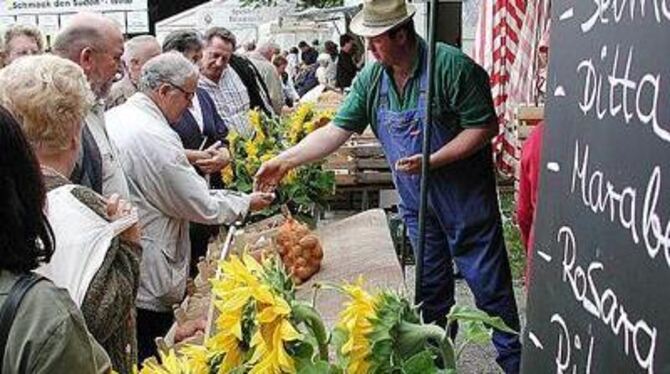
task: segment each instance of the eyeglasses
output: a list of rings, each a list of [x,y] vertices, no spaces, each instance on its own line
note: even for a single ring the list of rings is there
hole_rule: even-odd
[[[178,85],[175,84],[170,82],[164,82],[166,83],[173,87],[182,92],[189,101],[192,100],[195,94],[195,92],[191,92],[187,91],[183,88]]]

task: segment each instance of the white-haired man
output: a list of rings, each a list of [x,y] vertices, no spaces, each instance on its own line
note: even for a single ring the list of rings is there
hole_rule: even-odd
[[[117,194],[124,198],[129,196],[128,187],[125,176],[118,161],[117,150],[109,140],[104,119],[104,100],[108,95],[115,78],[121,71],[121,58],[124,52],[123,35],[115,22],[98,14],[80,13],[71,20],[69,25],[57,35],[52,48],[55,54],[75,62],[84,70],[97,101],[85,120],[86,124],[82,134],[82,151],[71,181],[84,185],[106,196]]]
[[[122,59],[125,66],[125,74],[123,78],[112,86],[111,91],[105,102],[106,109],[110,109],[114,107],[122,104],[130,97],[137,92],[137,85],[142,67],[147,61],[161,53],[161,47],[156,38],[150,35],[141,35],[128,40],[125,44],[125,50]]]
[[[261,44],[254,50],[248,53],[249,58],[259,72],[261,77],[265,83],[267,87],[273,109],[276,114],[281,114],[282,107],[284,102],[283,98],[282,83],[281,79],[272,63],[272,59],[276,52],[279,48],[277,44],[269,41]]]
[[[139,81],[139,91],[124,104],[107,112],[110,136],[120,148],[120,160],[127,173],[132,201],[139,208],[143,250],[137,304],[138,349],[140,361],[153,354],[154,338],[166,333],[172,322],[172,306],[184,297],[190,257],[189,221],[205,224],[230,224],[245,217],[249,211],[261,209],[269,205],[273,198],[273,194],[263,193],[245,194],[223,190],[210,190],[205,180],[199,176],[188,160],[180,138],[173,128],[190,105],[197,87],[199,74],[196,66],[180,54],[172,52],[160,55],[148,61],[142,70]]]

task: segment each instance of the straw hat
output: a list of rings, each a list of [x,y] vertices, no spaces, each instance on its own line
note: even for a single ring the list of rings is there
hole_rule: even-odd
[[[366,37],[372,37],[380,35],[409,20],[415,14],[416,10],[414,5],[406,3],[406,0],[364,0],[362,10],[352,19],[350,27],[355,34]]]

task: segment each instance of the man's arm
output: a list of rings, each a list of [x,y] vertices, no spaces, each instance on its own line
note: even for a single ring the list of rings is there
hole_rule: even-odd
[[[465,129],[454,138],[430,156],[430,168],[435,169],[466,158],[472,155],[488,144],[498,131],[497,121],[487,126],[483,127],[474,127]],[[417,174],[421,172],[421,164],[422,154],[417,154],[412,156],[398,160],[395,166],[398,171],[413,174]]]
[[[298,144],[263,164],[255,176],[256,180],[256,190],[265,191],[270,191],[274,189],[289,170],[302,165],[319,160],[333,152],[349,139],[352,132],[341,128],[331,123],[310,134]]]
[[[491,139],[497,134],[498,130],[497,121],[484,127],[478,128],[469,128],[465,129],[453,139],[437,151],[430,156],[430,168],[438,168],[446,165],[466,158],[472,155],[491,142]]]

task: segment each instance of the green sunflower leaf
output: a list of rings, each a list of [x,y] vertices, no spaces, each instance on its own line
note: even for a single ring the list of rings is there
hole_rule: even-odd
[[[501,331],[513,334],[518,334],[518,332],[507,326],[503,320],[499,317],[492,317],[485,312],[468,306],[454,305],[447,316],[448,321],[457,321],[461,323],[468,321],[479,322]]]
[[[459,325],[462,333],[466,341],[474,343],[478,345],[484,345],[489,343],[492,336],[493,330],[482,322],[480,321],[465,321],[460,324]]]
[[[409,374],[437,374],[439,371],[435,363],[435,360],[432,354],[428,351],[423,351],[413,356],[403,364],[402,369],[402,373]]]

